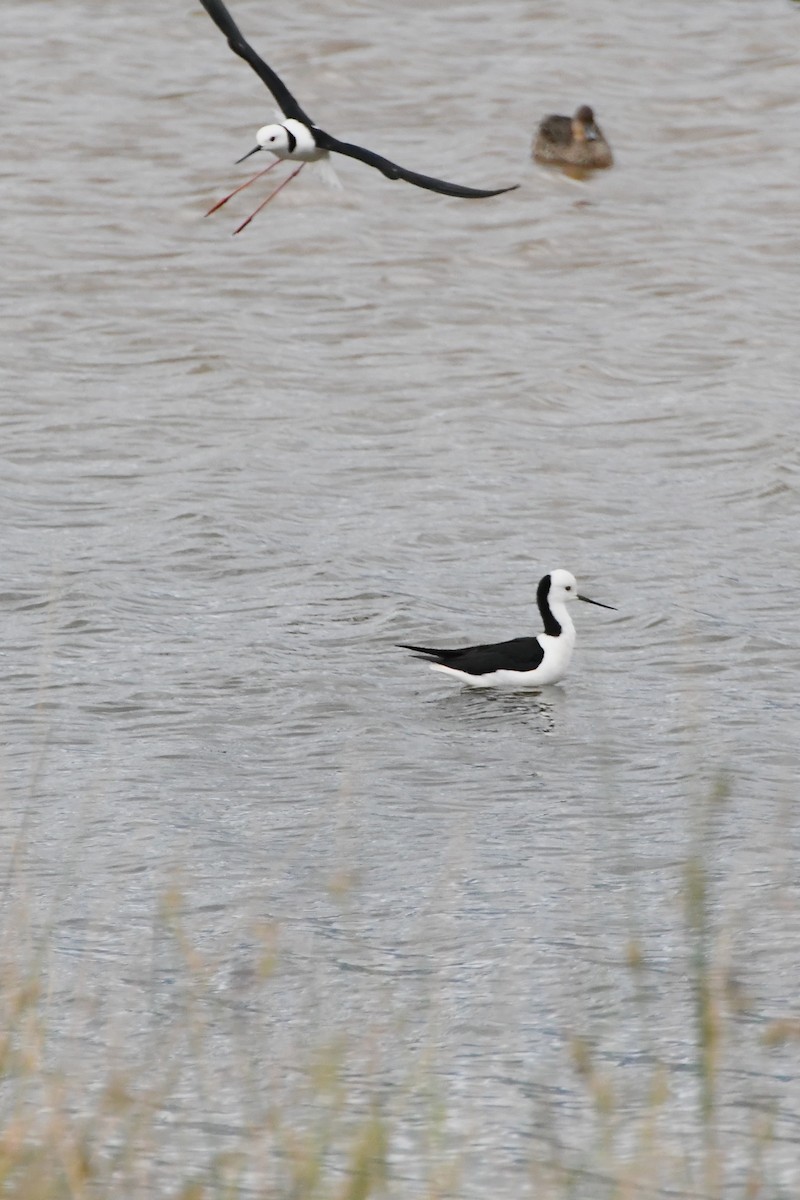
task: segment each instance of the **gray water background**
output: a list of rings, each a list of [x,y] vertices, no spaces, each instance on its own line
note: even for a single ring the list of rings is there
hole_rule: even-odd
[[[736,1161],[746,1162],[753,1114],[772,1114],[776,1135],[765,1160],[778,1195],[800,1187],[800,1081],[795,1047],[763,1049],[767,1022],[798,1011],[798,755],[798,149],[800,145],[800,10],[777,0],[442,3],[235,3],[234,15],[321,126],[422,171],[479,186],[522,185],[491,202],[448,201],[340,159],[341,192],[309,169],[237,239],[230,232],[264,193],[256,186],[206,221],[201,214],[252,166],[232,167],[275,106],[196,3],[6,3],[3,222],[2,837],[8,921],[48,930],[52,1054],[91,1090],[110,1061],[144,1073],[150,1045],[175,1045],[170,1147],[180,1168],[236,1144],[254,1107],[293,1090],[311,1048],[344,1038],[352,1095],[405,1096],[394,1153],[397,1192],[425,1166],[417,1135],[428,1119],[408,1080],[421,1071],[444,1099],[446,1147],[462,1164],[458,1195],[520,1196],[541,1148],[581,1156],[591,1124],[568,1046],[575,1030],[589,1037],[614,1080],[623,1117],[634,1123],[656,1058],[668,1065],[669,1135],[692,1137],[698,1102],[683,872],[722,772],[730,788],[708,849],[723,964],[740,979],[749,1012],[725,1061],[722,1125]],[[463,692],[392,647],[398,640],[450,644],[536,632],[536,580],[556,565],[574,570],[583,590],[619,612],[577,606],[578,648],[567,681],[536,696]],[[591,102],[616,154],[616,168],[582,185],[531,165],[528,145],[538,118]],[[159,929],[163,896],[173,890],[188,940],[215,967],[200,1005],[208,1038],[200,1067],[181,1043],[181,955]],[[277,958],[266,983],[251,969],[264,937]],[[645,956],[642,990],[625,967],[632,941]]]

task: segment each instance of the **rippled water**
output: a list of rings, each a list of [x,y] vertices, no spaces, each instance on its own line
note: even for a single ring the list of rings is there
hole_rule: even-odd
[[[308,1044],[360,1029],[371,1049],[349,1066],[354,1090],[403,1088],[421,1054],[446,1099],[448,1142],[464,1163],[459,1194],[517,1196],[541,1144],[582,1150],[581,1082],[566,1067],[570,1030],[586,1031],[635,1115],[638,1079],[655,1056],[670,1068],[673,1131],[692,1125],[694,1048],[681,864],[698,839],[698,813],[724,771],[731,784],[711,848],[715,919],[754,1012],[725,1068],[723,1127],[737,1140],[755,1112],[773,1112],[777,1136],[766,1157],[773,1187],[798,1185],[800,1083],[794,1053],[759,1049],[763,1021],[795,1012],[800,987],[797,906],[798,552],[797,346],[799,10],[772,0],[560,3],[309,3],[273,11],[254,0],[233,4],[242,26],[323,127],[423,171],[477,186],[523,185],[486,203],[444,200],[342,159],[340,193],[308,170],[237,239],[230,232],[263,194],[256,187],[204,222],[201,214],[246,171],[232,166],[274,107],[258,80],[229,50],[198,4],[20,1],[7,4],[4,213],[3,700],[6,853],[22,837],[14,890],[51,929],[52,1012],[65,1049],[136,1056],[177,1011],[175,950],[153,931],[161,896],[177,885],[190,938],[216,965],[205,1082],[182,1080],[192,1118],[213,1150],[230,1144],[245,1117],[238,1071],[245,1061],[253,1092],[291,1076]],[[553,566],[573,569],[587,593],[620,609],[578,612],[578,651],[564,686],[529,696],[462,692],[394,648],[395,641],[492,640],[536,630],[535,582]],[[615,152],[615,169],[583,185],[533,166],[527,155],[537,119],[591,102]],[[276,939],[279,965],[266,993],[247,972],[263,927]],[[644,1021],[624,964],[633,939],[645,954],[648,1014]],[[177,1100],[175,1153],[198,1151]],[[398,1179],[412,1169],[398,1146]]]

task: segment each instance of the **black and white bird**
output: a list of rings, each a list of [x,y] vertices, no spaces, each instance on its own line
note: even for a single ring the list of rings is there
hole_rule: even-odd
[[[276,188],[235,232],[240,232],[267,203],[310,162],[327,159],[331,152],[357,159],[377,169],[390,179],[401,179],[418,187],[453,197],[470,198],[486,198],[512,190],[519,185],[491,190],[485,190],[468,187],[416,173],[400,166],[366,148],[339,140],[316,126],[277,74],[246,41],[222,0],[201,0],[202,5],[227,39],[232,50],[252,67],[269,89],[285,117],[284,122],[265,125],[256,134],[257,145],[243,159],[261,150],[268,150],[276,157],[272,163],[221,200],[209,210],[209,215],[278,162],[284,160],[299,162],[299,166]]]
[[[544,575],[537,586],[537,602],[545,630],[535,637],[521,637],[493,644],[471,646],[452,650],[401,644],[399,648],[409,649],[437,670],[474,687],[512,686],[525,688],[557,683],[564,677],[569,666],[577,634],[566,605],[575,599],[610,609],[614,608],[579,594],[575,577],[563,568]]]

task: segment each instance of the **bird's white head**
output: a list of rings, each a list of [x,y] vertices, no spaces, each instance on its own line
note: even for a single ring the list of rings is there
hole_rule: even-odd
[[[289,132],[282,124],[270,124],[262,127],[257,131],[256,139],[260,149],[270,151],[279,157],[283,157],[289,154],[294,148]]]
[[[563,604],[576,599],[588,603],[613,610],[615,607],[591,599],[578,593],[576,579],[571,573],[563,569],[557,569],[546,576],[540,581],[537,596],[541,607],[543,603],[551,605]],[[547,579],[550,579],[549,588],[545,591]]]
[[[548,597],[549,603],[562,603],[578,599],[577,583],[575,578],[568,570],[558,569],[550,572],[550,587]]]

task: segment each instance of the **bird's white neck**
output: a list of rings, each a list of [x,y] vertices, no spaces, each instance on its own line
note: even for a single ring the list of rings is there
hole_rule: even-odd
[[[562,601],[557,601],[548,604],[548,606],[553,617],[558,623],[561,628],[561,633],[557,636],[558,640],[573,646],[575,641],[576,633],[574,625],[566,603]],[[554,636],[546,634],[543,636]]]

